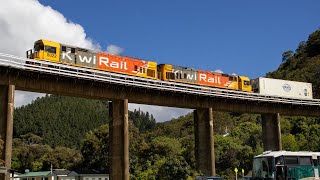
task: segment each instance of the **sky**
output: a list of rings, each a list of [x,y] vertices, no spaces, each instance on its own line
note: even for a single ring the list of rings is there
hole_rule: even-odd
[[[280,1],[274,0],[265,1],[247,0],[242,1],[230,0],[204,0],[200,1],[182,0],[165,0],[161,1],[139,0],[135,1],[113,0],[68,1],[40,0],[0,0],[0,52],[23,56],[25,56],[25,51],[32,48],[34,41],[42,38],[76,46],[153,61],[212,71],[221,71],[225,73],[243,75],[253,79],[264,75],[268,72],[276,70],[281,63],[282,53],[288,50],[295,50],[300,42],[307,40],[308,35],[320,27],[320,15],[319,11],[320,1],[316,0],[284,0]],[[130,109],[140,108],[153,114],[158,121],[165,121],[183,115],[191,110],[129,104]],[[16,96],[16,107],[30,103],[32,99],[43,95],[27,92],[17,91]]]

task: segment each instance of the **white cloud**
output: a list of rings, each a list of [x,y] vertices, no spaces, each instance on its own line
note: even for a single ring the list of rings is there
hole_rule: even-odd
[[[41,39],[45,39],[90,49],[101,49],[100,45],[89,38],[86,34],[84,28],[80,25],[72,22],[64,17],[64,15],[48,6],[41,5],[37,0],[0,0],[0,38],[1,36],[0,45],[0,52],[25,57],[25,52],[33,47],[33,43],[37,40]],[[172,108],[168,108],[155,106],[135,105],[129,105],[132,110],[141,108],[139,109],[146,111],[154,115],[155,118],[159,121],[165,121],[185,114],[191,110]],[[16,91],[15,102],[15,107],[19,107],[30,103],[38,97],[44,96],[45,94],[20,91]],[[114,54],[120,54],[124,50],[116,45],[110,45],[106,48],[108,52]]]
[[[90,38],[88,38],[82,26],[78,24],[69,21],[60,13],[49,6],[45,6],[41,4],[36,0],[0,0],[0,38],[1,36],[0,51],[2,52],[21,56],[25,57],[25,51],[32,48],[35,41],[39,39],[46,39],[63,43],[92,49],[100,49],[99,44],[95,44]]]
[[[111,54],[115,54],[118,55],[122,53],[124,51],[123,48],[119,47],[115,45],[114,45],[110,44],[112,45],[107,46],[107,52]]]
[[[129,110],[134,111],[132,110],[137,109],[138,111],[139,107],[141,111],[148,112],[153,115],[157,122],[162,122],[166,121],[171,120],[174,118],[178,118],[180,116],[185,115],[190,112],[194,110],[191,109],[175,108],[168,107],[156,106],[147,105],[137,104],[130,103],[129,106]]]
[[[223,71],[219,69],[218,69],[213,72],[220,73],[221,73],[222,75]]]
[[[37,99],[38,97],[42,97],[46,95],[42,93],[38,93],[30,92],[20,91],[16,90],[15,92],[14,103],[15,107],[19,107],[25,105],[26,105]]]
[[[37,0],[0,0],[0,35],[1,39],[0,44],[0,52],[24,57],[26,51],[32,48],[35,41],[39,39],[46,39],[72,45],[92,49],[100,49],[100,45],[94,42],[89,38],[87,36],[82,26],[78,24],[68,21],[62,14],[48,6],[41,5]],[[17,91],[15,99],[15,107],[27,104],[38,97],[44,96],[44,94],[19,91]]]

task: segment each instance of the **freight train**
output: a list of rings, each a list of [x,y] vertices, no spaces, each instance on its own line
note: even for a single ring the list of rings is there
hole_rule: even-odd
[[[27,51],[27,58],[38,60],[44,60],[57,63],[99,70],[136,76],[161,80],[166,81],[171,81],[191,84],[229,89],[252,92],[249,78],[244,76],[239,76],[201,70],[197,70],[192,68],[187,68],[169,64],[156,64],[158,62],[142,60],[134,58],[116,55],[103,52],[97,52],[90,50],[73,46],[63,44],[46,40],[37,40],[34,44],[33,52],[32,50]]]
[[[280,81],[272,78],[267,85],[263,84],[263,91],[261,90],[262,84],[257,82],[263,82],[259,79],[251,81],[248,77],[220,73],[183,67],[170,64],[157,64],[157,62],[122,56],[101,52],[96,52],[91,50],[63,44],[56,42],[45,40],[39,40],[34,43],[34,49],[26,52],[27,58],[43,61],[48,61],[61,64],[86,68],[123,74],[166,81],[178,82],[183,83],[220,88],[250,92],[255,92],[267,95],[285,96],[292,98],[312,98],[312,89],[311,84],[306,85],[307,89],[300,89],[301,82],[297,87],[294,81],[286,82],[283,86],[276,82]],[[273,88],[283,89],[282,92],[274,91]],[[278,87],[271,86],[275,82]],[[253,84],[255,88],[253,89],[251,84]],[[298,88],[299,91],[295,90]],[[261,88],[259,89],[259,84]]]

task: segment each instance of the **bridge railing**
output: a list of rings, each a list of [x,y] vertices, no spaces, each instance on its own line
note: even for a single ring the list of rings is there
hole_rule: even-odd
[[[35,72],[44,73],[55,75],[89,80],[107,83],[144,88],[150,89],[183,93],[197,95],[201,96],[220,97],[232,99],[236,99],[252,101],[273,102],[289,104],[308,105],[320,106],[320,99],[298,99],[276,96],[272,96],[262,95],[257,93],[237,91],[233,90],[217,88],[187,84],[169,81],[164,81],[153,79],[144,78],[121,74],[80,67],[70,66],[63,64],[52,63],[48,61],[43,61],[28,59],[8,54],[0,53],[0,66],[1,66]]]

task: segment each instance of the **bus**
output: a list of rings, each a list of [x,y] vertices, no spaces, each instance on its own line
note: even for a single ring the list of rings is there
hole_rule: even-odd
[[[315,179],[319,180],[320,162],[320,152],[313,152],[301,151],[297,152],[283,151],[267,151],[262,154],[255,156],[253,160],[253,170],[251,179],[256,180],[311,180]]]

